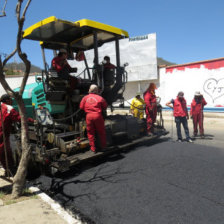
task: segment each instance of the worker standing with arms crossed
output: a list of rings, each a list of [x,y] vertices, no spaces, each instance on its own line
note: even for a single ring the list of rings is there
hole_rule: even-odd
[[[95,137],[96,133],[97,133],[100,139],[101,147],[103,150],[106,146],[106,134],[103,116],[102,114],[103,110],[106,110],[107,106],[107,104],[103,97],[102,98],[99,94],[98,96],[99,91],[98,86],[93,84],[92,84],[89,89],[89,94],[84,97],[83,98],[80,103],[80,109],[84,110],[86,112],[86,116],[87,134],[89,140],[90,148],[93,153],[97,153],[95,142]]]

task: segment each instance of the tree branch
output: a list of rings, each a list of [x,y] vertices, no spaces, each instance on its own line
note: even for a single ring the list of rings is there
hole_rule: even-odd
[[[4,62],[3,64],[0,56],[0,82],[7,93],[12,97],[14,96],[14,92],[10,87],[6,81],[5,79],[4,72],[3,67],[4,69]]]
[[[13,52],[9,55],[7,56],[3,62],[3,67],[7,64],[8,60],[12,58],[15,54],[17,52],[17,48],[15,48]]]
[[[28,0],[28,1],[25,7],[23,12],[22,17],[25,18],[25,15],[31,2],[31,0]]]
[[[22,17],[20,17],[21,5],[23,1],[24,0],[19,0],[16,8],[17,18],[18,26],[17,43],[17,48],[19,57],[21,58],[25,65],[26,70],[25,70],[23,79],[21,85],[19,93],[19,95],[22,95],[24,91],[27,80],[29,76],[31,64],[29,60],[27,59],[27,55],[23,53],[22,54],[21,47],[22,37],[23,33],[22,31],[25,19],[25,15],[29,6],[31,2],[31,0],[28,0],[23,12]]]

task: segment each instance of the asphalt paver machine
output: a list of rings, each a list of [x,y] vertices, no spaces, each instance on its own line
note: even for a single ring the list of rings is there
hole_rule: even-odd
[[[104,114],[107,139],[107,149],[103,152],[99,152],[95,154],[90,153],[88,140],[86,132],[85,113],[79,109],[79,104],[83,96],[87,95],[90,84],[97,84],[101,90],[101,94],[105,99],[109,106],[108,108],[112,109],[115,102],[122,106],[124,102],[123,94],[128,77],[125,69],[125,65],[121,65],[120,59],[119,40],[124,38],[128,38],[128,33],[125,31],[112,26],[85,19],[74,22],[62,20],[52,16],[37,23],[24,30],[23,38],[31,40],[39,41],[41,46],[44,65],[44,69],[41,75],[36,76],[36,83],[26,85],[23,97],[26,107],[27,116],[32,117],[37,121],[33,124],[29,126],[29,136],[32,147],[31,165],[32,169],[36,168],[41,170],[41,172],[63,172],[82,161],[124,148],[142,141],[158,137],[166,133],[163,124],[157,125],[158,136],[147,137],[146,126],[146,121],[135,118],[129,115],[110,115]],[[80,60],[84,63],[85,67],[82,71],[77,74],[72,74],[80,77],[80,81],[74,91],[69,91],[69,85],[68,81],[61,79],[54,70],[52,70],[46,60],[46,51],[50,50],[56,55],[57,51],[62,48],[66,49],[69,54],[69,59]],[[100,62],[99,49],[104,43],[114,42],[116,64],[114,69],[104,69],[104,65]],[[20,140],[20,132],[16,132],[17,148],[15,151],[15,158],[19,158],[21,153]],[[93,64],[90,66],[85,56],[86,52],[92,51],[93,57]]]

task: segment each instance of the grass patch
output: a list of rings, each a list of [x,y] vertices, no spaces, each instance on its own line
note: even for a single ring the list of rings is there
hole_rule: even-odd
[[[1,191],[0,192],[0,199],[2,199],[4,197],[5,193]]]
[[[27,188],[23,190],[23,191],[22,195],[18,198],[16,199],[12,199],[11,197],[12,187],[13,186],[9,185],[5,187],[0,189],[0,198],[3,202],[4,205],[9,205],[22,201],[32,199],[37,199],[38,197],[39,196],[33,193],[28,189]]]
[[[4,205],[8,205],[13,204],[17,202],[16,200],[7,200],[9,201],[5,201],[4,204]]]
[[[23,191],[23,195],[29,195],[33,193],[27,188],[26,187]]]
[[[38,195],[34,194],[29,198],[34,199],[38,199]]]

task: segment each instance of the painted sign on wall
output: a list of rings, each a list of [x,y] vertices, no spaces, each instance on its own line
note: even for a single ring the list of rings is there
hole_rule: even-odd
[[[204,92],[211,98],[213,103],[220,98],[222,98],[224,95],[224,78],[218,79],[212,78],[210,78],[206,80],[203,87]]]
[[[157,62],[156,41],[156,33],[152,33],[154,34],[149,34],[125,39],[119,40],[121,65],[128,63],[126,70],[128,73],[128,81],[139,81],[157,79]],[[107,43],[98,49],[99,58],[99,62],[103,61],[104,56],[109,56],[111,63],[116,65],[115,42],[110,42],[112,43]],[[92,50],[85,52],[86,57],[89,67],[93,67],[93,62],[94,54]],[[71,62],[71,66],[78,67],[78,73],[84,70],[85,67],[84,62]]]

